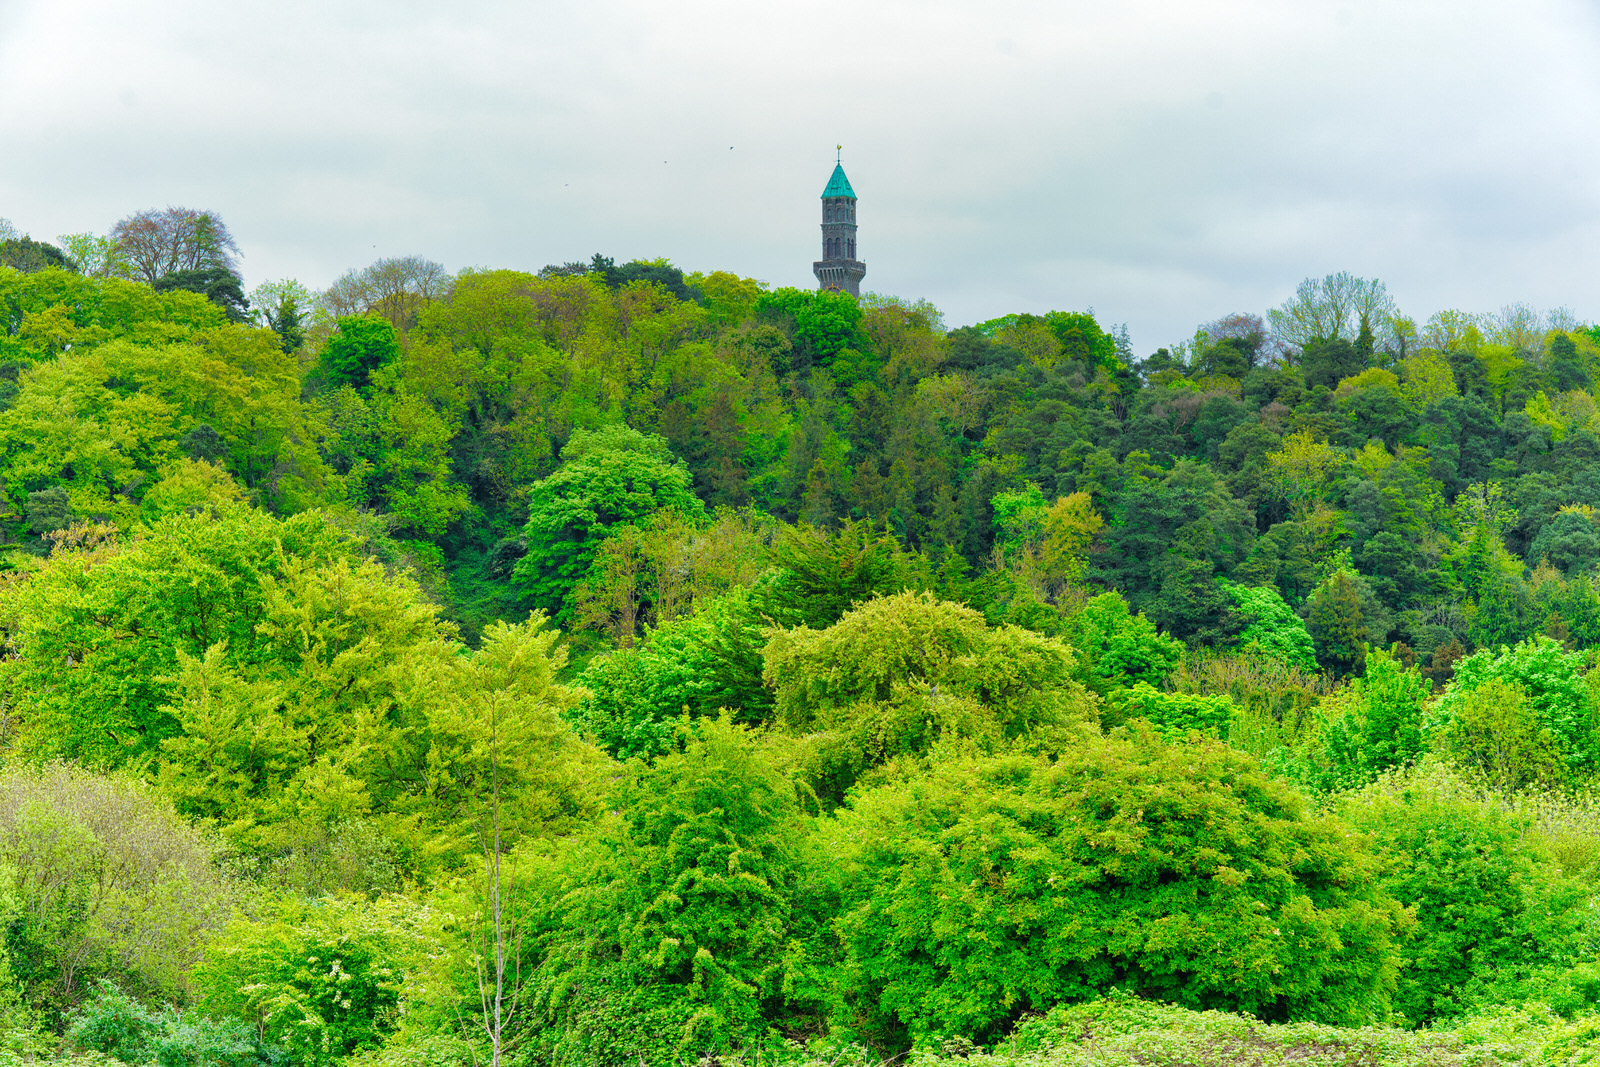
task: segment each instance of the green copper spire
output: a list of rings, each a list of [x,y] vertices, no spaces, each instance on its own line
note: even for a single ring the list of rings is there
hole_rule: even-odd
[[[822,195],[822,199],[841,198],[857,199],[841,164],[837,164]]]
[[[859,297],[859,284],[866,271],[866,264],[858,259],[856,215],[858,200],[836,155],[836,165],[822,196],[822,258],[813,263],[813,272],[816,276],[821,290],[840,292]]]

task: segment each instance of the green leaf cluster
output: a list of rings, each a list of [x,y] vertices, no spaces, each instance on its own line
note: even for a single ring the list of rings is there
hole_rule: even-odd
[[[708,719],[682,752],[665,756],[652,765],[632,764],[613,796],[615,815],[529,859],[523,874],[534,909],[537,951],[530,991],[541,1026],[526,1039],[542,1058],[631,1067],[637,1063],[782,1045],[772,1026],[786,1016],[804,985],[805,910],[799,899],[800,868],[794,843],[802,830],[795,788],[737,725]]]
[[[618,424],[591,432],[576,430],[563,452],[563,467],[535,485],[530,495],[528,520],[523,532],[528,552],[516,563],[515,576],[528,597],[538,606],[559,615],[568,610],[568,595],[589,570],[601,542],[617,527],[635,523],[663,510],[691,517],[703,513],[703,506],[690,490],[692,479],[685,467],[675,461],[664,440]]]
[[[844,994],[872,1026],[922,1043],[955,1033],[986,1043],[1028,1014],[1118,988],[1179,1005],[1246,1011],[1265,1019],[1308,1018],[1351,1025],[1384,1017],[1396,982],[1395,940],[1409,922],[1403,907],[1379,888],[1371,861],[1337,823],[1311,815],[1294,793],[1218,741],[1167,746],[1151,731],[1082,738],[1053,760],[1021,755],[944,760],[928,775],[862,792],[826,833],[831,860],[839,865]]]
[[[1509,647],[1480,650],[1457,664],[1453,681],[1430,715],[1426,727],[1432,735],[1454,731],[1459,742],[1478,754],[1468,758],[1495,759],[1511,777],[1506,783],[1513,786],[1541,778],[1540,763],[1553,763],[1557,776],[1588,771],[1600,764],[1600,736],[1595,699],[1583,680],[1583,656],[1567,651],[1549,637],[1541,636]],[[1471,732],[1485,712],[1513,717],[1490,730],[1491,735],[1523,734],[1525,742],[1520,753],[1506,756],[1516,767],[1474,745],[1462,732]],[[1500,682],[1505,688],[1492,701],[1472,703],[1472,695],[1489,682]],[[1539,754],[1548,750],[1549,761]]]
[[[978,611],[922,593],[906,592],[867,601],[824,630],[801,627],[774,633],[764,652],[767,683],[775,689],[777,725],[796,740],[792,753],[820,794],[836,799],[866,770],[900,758],[925,758],[944,740],[966,739],[992,748],[1034,732],[1068,728],[1094,720],[1096,702],[1072,676],[1074,656],[1064,643],[1015,626],[989,627]]]

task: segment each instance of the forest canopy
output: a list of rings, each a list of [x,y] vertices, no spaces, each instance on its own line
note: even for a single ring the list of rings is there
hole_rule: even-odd
[[[1378,279],[1309,278],[1265,315],[1235,311],[1141,357],[1123,329],[1071,308],[951,327],[927,301],[788,289],[654,259],[451,272],[418,255],[353,268],[321,292],[287,278],[243,292],[237,244],[216,213],[169,207],[47,245],[7,229],[0,247],[0,581],[0,1056],[171,1064],[883,1063],[908,1055],[1041,1064],[1139,1038],[1217,1047],[1371,1048],[1380,1062],[1495,1040],[1543,1063],[1580,1063],[1600,1044],[1600,327],[1523,307],[1407,318]]]

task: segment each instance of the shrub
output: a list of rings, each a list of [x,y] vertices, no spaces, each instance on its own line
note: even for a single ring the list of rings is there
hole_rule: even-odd
[[[523,941],[532,951],[521,972],[532,977],[525,999],[543,1024],[522,1036],[539,1060],[623,1067],[765,1047],[777,1040],[772,1028],[787,1016],[801,964],[796,957],[794,844],[801,828],[794,788],[757,749],[743,730],[724,719],[709,719],[682,752],[665,755],[651,767],[635,762],[613,801],[618,814],[586,832],[524,857],[519,882],[527,924]]]
[[[1512,787],[1540,779],[1542,767],[1554,759],[1562,774],[1584,773],[1600,765],[1600,737],[1596,724],[1596,707],[1583,678],[1583,655],[1568,652],[1548,637],[1543,636],[1508,647],[1482,650],[1457,663],[1453,680],[1426,723],[1427,734],[1442,738],[1442,745],[1504,780],[1501,784]],[[1471,701],[1471,694],[1493,679],[1522,691],[1525,703],[1504,689],[1488,700]],[[1486,748],[1481,741],[1511,730],[1520,738],[1516,750]]]
[[[1191,1007],[1247,1011],[1264,1018],[1358,1023],[1386,1015],[1396,970],[1395,937],[1406,915],[1376,884],[1373,860],[1340,825],[1309,814],[1302,799],[1239,752],[1212,740],[1166,745],[1149,729],[1132,728],[1069,746],[1056,760],[1020,755],[948,759],[925,776],[860,792],[816,851],[822,863],[841,867],[843,914],[836,922],[845,950],[840,996],[885,1039],[924,1042],[955,1033],[986,1042],[1025,1014],[1121,988]]]
[[[1076,676],[1095,692],[1104,695],[1114,688],[1144,683],[1160,688],[1182,657],[1182,643],[1158,631],[1144,615],[1132,613],[1122,595],[1112,591],[1090,599],[1071,625],[1070,641],[1080,655]]]
[[[1600,919],[1594,886],[1570,877],[1542,857],[1526,835],[1528,820],[1474,789],[1448,767],[1432,763],[1410,771],[1387,774],[1365,790],[1340,797],[1335,810],[1356,829],[1372,835],[1387,864],[1380,883],[1386,891],[1416,913],[1416,922],[1407,935],[1395,1009],[1413,1024],[1427,1024],[1500,1005],[1540,1000],[1569,1013],[1593,1006],[1600,993],[1600,976],[1588,963],[1600,949]]]
[[[283,1061],[281,1051],[264,1044],[243,1022],[215,1020],[166,1008],[151,1011],[123,993],[114,983],[102,979],[91,997],[76,1013],[66,1035],[78,1050],[91,1050],[131,1065],[159,1067],[271,1067]]]
[[[194,970],[202,1006],[214,1014],[246,1023],[262,1042],[281,1048],[286,1061],[299,1067],[316,1067],[363,1050],[376,1049],[397,1026],[408,961],[423,956],[431,943],[433,918],[400,898],[387,897],[375,903],[362,900],[345,901],[330,897],[316,902],[283,901],[276,915],[260,920],[237,920],[209,942],[204,960]]]
[[[1235,711],[1231,700],[1225,696],[1211,697],[1188,694],[1162,692],[1141,681],[1131,689],[1115,691],[1111,694],[1106,720],[1108,725],[1119,725],[1136,718],[1148,721],[1165,737],[1181,741],[1190,730],[1225,740]]]
[[[1391,652],[1375,650],[1368,656],[1365,674],[1342,693],[1326,702],[1319,737],[1311,747],[1309,777],[1314,785],[1323,789],[1357,788],[1375,779],[1382,771],[1414,761],[1423,750],[1421,727],[1424,703],[1431,695],[1431,685],[1418,670],[1402,665]]]
[[[1238,711],[1227,735],[1231,744],[1264,759],[1273,758],[1284,749],[1298,745],[1309,732],[1320,704],[1334,689],[1327,677],[1298,667],[1260,651],[1225,654],[1195,652],[1186,657],[1173,674],[1168,685],[1174,692],[1228,697]]]
[[[113,977],[133,990],[180,997],[188,991],[188,970],[198,957],[200,941],[224,922],[236,902],[236,890],[217,869],[215,844],[184,822],[163,799],[129,776],[93,774],[61,763],[38,766],[11,764],[0,771],[0,868],[9,884],[12,912],[5,936],[11,966],[30,1003],[52,1023],[77,1004],[91,978]]]
[[[836,802],[864,771],[900,758],[920,759],[944,739],[965,738],[991,748],[1030,733],[1079,724],[1095,718],[1095,700],[1071,675],[1075,657],[1064,643],[1011,625],[990,629],[977,610],[922,594],[908,592],[869,600],[823,631],[803,627],[776,633],[765,648],[766,680],[775,688],[778,724],[785,732],[802,738],[795,756],[819,794]]]

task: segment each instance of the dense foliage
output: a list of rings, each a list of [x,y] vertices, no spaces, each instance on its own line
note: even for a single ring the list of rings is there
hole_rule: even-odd
[[[129,215],[112,234],[0,242],[0,1059],[100,1056],[135,1065],[521,1064],[988,1059],[1022,1064],[1315,1059],[1471,1063],[1479,1045],[1576,1064],[1600,1045],[1600,671],[1600,329],[1523,309],[1406,319],[1376,280],[1311,278],[1266,318],[1233,314],[1144,357],[1087,312],[1020,313],[950,330],[927,302],[784,289],[653,260],[450,273],[420,256],[380,260],[315,293],[289,278],[242,292],[234,240],[214,213],[177,208]]]

